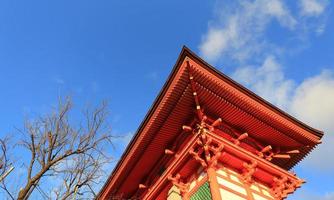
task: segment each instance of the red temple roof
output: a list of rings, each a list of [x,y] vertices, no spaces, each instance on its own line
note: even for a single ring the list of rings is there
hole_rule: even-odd
[[[189,67],[186,63],[191,64],[191,71],[196,87],[201,108],[211,119],[221,118],[226,126],[231,127],[240,132],[247,132],[252,139],[264,145],[269,145],[284,150],[298,149],[299,153],[291,155],[291,159],[272,159],[272,163],[284,169],[289,170],[308,154],[319,142],[324,133],[303,123],[271,104],[211,66],[184,46],[167,81],[124,153],[120,160],[100,192],[99,197],[107,197],[113,194],[125,194],[129,196],[137,191],[139,184],[149,177],[153,179],[158,176],[163,166],[162,159],[165,155],[164,150],[174,144],[183,142],[184,138],[178,136],[182,131],[182,125],[191,123],[193,119],[195,104],[189,78]]]

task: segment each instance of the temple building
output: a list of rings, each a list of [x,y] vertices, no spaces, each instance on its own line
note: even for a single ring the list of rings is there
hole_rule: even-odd
[[[98,195],[98,199],[113,199],[117,200],[130,199],[157,200],[209,200],[275,200],[284,199],[306,182],[290,170],[320,143],[324,133],[305,124],[279,109],[214,68],[193,53],[188,48],[184,47],[168,79],[126,150]]]

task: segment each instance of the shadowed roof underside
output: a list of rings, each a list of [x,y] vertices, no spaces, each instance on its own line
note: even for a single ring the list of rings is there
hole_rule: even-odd
[[[166,83],[128,146],[120,160],[100,192],[99,197],[103,198],[115,194],[122,194],[128,198],[138,189],[138,185],[155,169],[158,162],[161,157],[165,156],[164,149],[174,143],[176,138],[182,131],[181,129],[182,125],[188,124],[193,120],[195,104],[189,80],[189,71],[185,63],[185,59],[194,67],[192,72],[197,89],[198,97],[201,105],[205,113],[212,118],[222,118],[226,123],[242,132],[247,132],[250,136],[263,144],[267,144],[284,149],[299,149],[300,153],[292,156],[291,159],[273,159],[271,162],[283,168],[288,170],[298,163],[302,159],[316,146],[323,135],[321,131],[312,128],[294,118],[271,104],[215,69],[193,53],[188,48],[184,47],[181,52],[176,64]]]

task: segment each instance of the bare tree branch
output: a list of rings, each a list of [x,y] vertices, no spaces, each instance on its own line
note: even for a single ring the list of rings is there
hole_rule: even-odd
[[[41,116],[33,120],[26,120],[23,130],[19,130],[23,137],[18,143],[31,154],[26,170],[26,174],[27,180],[18,192],[11,193],[6,186],[6,183],[2,180],[1,187],[8,195],[12,199],[24,200],[29,198],[32,192],[36,190],[44,199],[67,199],[84,195],[85,197],[92,198],[97,194],[94,189],[103,175],[103,168],[110,160],[105,151],[104,146],[111,143],[111,130],[106,120],[108,115],[107,108],[107,104],[103,103],[95,109],[86,109],[84,112],[84,119],[83,123],[78,123],[70,120],[70,112],[72,109],[72,102],[70,98],[62,100],[60,98],[58,106],[54,111],[47,115]],[[41,185],[43,178],[51,176],[63,181],[59,187],[51,191],[47,191],[47,187]],[[0,140],[0,146],[3,153],[1,159],[1,169],[2,174],[7,167],[9,162],[6,156],[6,143]]]
[[[8,155],[8,150],[7,145],[9,140],[10,139],[6,138],[2,140],[0,138],[0,150],[1,148],[0,157],[0,176],[3,177],[5,174],[10,168],[11,163],[10,162],[7,153]],[[10,199],[15,199],[13,195],[9,190],[5,181],[5,178],[2,178],[0,187],[2,189],[7,193]]]

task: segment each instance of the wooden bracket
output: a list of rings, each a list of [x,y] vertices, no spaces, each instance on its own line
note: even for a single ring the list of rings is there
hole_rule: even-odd
[[[168,179],[169,180],[173,183],[172,184],[179,188],[182,194],[184,194],[188,192],[190,184],[188,183],[184,183],[181,181],[181,177],[180,174],[176,174],[173,178],[173,176],[169,176]]]
[[[244,169],[242,171],[241,177],[244,181],[246,183],[251,183],[253,182],[253,178],[252,177],[254,173],[256,170],[257,165],[257,161],[253,160],[249,163],[246,162],[244,163],[243,164]]]
[[[143,184],[139,184],[138,188],[141,189],[146,189],[147,187],[147,186]]]
[[[290,178],[286,177],[281,177],[279,178],[275,178],[273,179],[274,183],[273,182],[272,192],[276,198],[280,199],[284,199],[285,198],[290,194],[294,192],[297,188],[301,187],[301,186],[305,181],[301,179],[296,179],[294,180]]]
[[[241,141],[247,138],[248,137],[248,133],[244,133],[242,134],[236,139],[234,139],[234,143],[235,145],[239,145]]]
[[[198,146],[194,148],[188,153],[192,155],[194,159],[200,163],[205,170],[208,167],[214,167],[218,164],[218,160],[223,154],[224,156],[224,152],[222,152],[224,145],[219,143],[218,147],[213,141],[213,139],[203,132],[198,139],[197,139],[196,145]],[[195,151],[196,148],[196,153]]]

